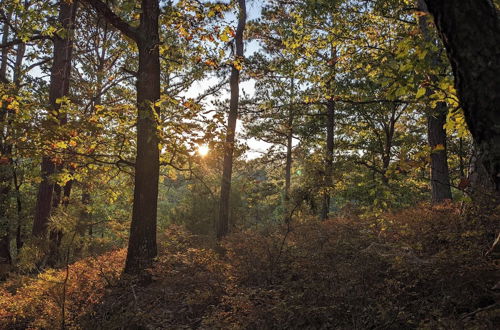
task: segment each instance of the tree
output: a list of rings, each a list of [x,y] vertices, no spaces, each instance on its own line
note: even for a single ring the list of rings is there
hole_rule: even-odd
[[[72,50],[73,50],[72,32],[78,3],[77,1],[69,2],[61,0],[59,4],[59,14],[58,21],[64,32],[60,35],[56,34],[53,38],[53,51],[54,55],[51,72],[49,92],[49,102],[50,106],[47,121],[47,126],[64,125],[68,119],[64,113],[59,111],[61,104],[61,99],[68,96],[71,71]],[[50,156],[46,155],[42,157],[41,170],[42,181],[39,186],[34,220],[32,232],[33,236],[38,237],[43,237],[46,235],[52,206],[55,183],[52,177],[56,171],[56,165]]]
[[[159,21],[160,9],[158,0],[142,0],[139,27],[133,27],[112,11],[109,6],[99,0],[84,0],[126,36],[134,41],[137,46],[139,55],[139,62],[137,74],[137,151],[135,165],[134,198],[128,250],[124,273],[138,273],[151,265],[157,253],[156,233],[158,184],[159,176],[159,139],[157,129],[157,116],[159,116],[159,109],[157,102],[160,98],[160,84]]]
[[[219,215],[216,225],[216,234],[218,241],[228,234],[229,227],[229,213],[232,169],[233,165],[233,155],[235,140],[236,124],[238,116],[239,98],[239,85],[241,65],[244,58],[244,51],[243,36],[246,24],[246,0],[238,0],[239,13],[238,16],[238,23],[234,38],[235,48],[235,57],[231,66],[230,85],[230,105],[225,142],[224,149],[224,153],[223,170],[221,184]]]
[[[497,11],[492,2],[485,0],[449,0],[425,0],[428,8],[434,17],[435,23],[445,46],[455,77],[455,84],[465,116],[468,125],[483,164],[487,171],[497,194],[500,193],[500,112],[498,108],[500,103],[500,63],[498,59],[500,52],[500,22]]]
[[[431,149],[430,163],[431,167],[431,181],[432,203],[438,203],[452,199],[449,170],[448,165],[446,131],[444,128],[448,112],[448,107],[445,102],[441,101],[436,103],[434,108],[427,109],[427,128],[428,142]],[[420,29],[426,42],[432,44],[434,40],[433,39],[428,28],[428,21],[426,15],[421,15],[418,19]],[[431,49],[430,54],[430,60],[432,65],[439,68],[443,65],[439,54]],[[428,11],[423,0],[419,0],[417,3],[419,9],[424,13]],[[438,79],[437,74],[430,74],[429,79],[432,83],[436,83]],[[425,94],[431,94],[432,90],[428,90]]]

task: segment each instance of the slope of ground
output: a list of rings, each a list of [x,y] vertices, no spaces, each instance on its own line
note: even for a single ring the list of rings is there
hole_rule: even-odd
[[[497,252],[489,250],[499,223],[496,217],[461,216],[457,207],[449,204],[435,209],[425,205],[395,214],[389,213],[376,218],[335,219],[321,223],[310,219],[290,225],[232,234],[223,244],[223,253],[217,253],[208,247],[208,243],[178,227],[170,227],[161,237],[162,244],[160,256],[147,277],[140,279],[120,278],[125,252],[121,250],[77,262],[65,270],[50,270],[34,278],[13,278],[0,289],[0,328],[23,328],[128,329],[228,328],[233,329],[416,329],[461,329],[493,329],[500,321],[498,292],[493,288],[498,280]]]

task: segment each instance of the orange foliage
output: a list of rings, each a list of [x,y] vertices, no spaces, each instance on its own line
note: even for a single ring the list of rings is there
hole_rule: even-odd
[[[125,254],[123,250],[109,253],[95,259],[87,259],[71,265],[67,289],[66,326],[70,328],[169,328],[239,329],[302,328],[491,328],[499,316],[498,308],[483,308],[495,302],[491,288],[496,282],[494,257],[486,254],[499,219],[471,215],[467,217],[460,215],[457,205],[449,204],[436,207],[424,205],[397,213],[389,213],[371,218],[332,219],[323,223],[309,218],[302,222],[231,234],[223,243],[219,254],[209,247],[210,243],[178,226],[171,226],[162,234],[160,254],[146,278],[119,278]],[[7,289],[17,284],[10,282],[0,288],[0,328],[57,328],[61,325],[62,284],[66,272],[50,270],[21,286],[14,294]]]
[[[60,328],[62,323],[62,309],[63,303],[66,311],[65,320],[65,327],[76,327],[76,320],[88,311],[94,305],[99,303],[105,293],[105,287],[117,281],[124,263],[125,249],[107,253],[97,258],[88,258],[75,263],[69,266],[69,275],[66,282],[66,270],[49,270],[39,275],[35,278],[14,278],[0,287],[0,328],[10,328],[14,323],[16,327],[27,328],[42,328],[49,329]],[[9,292],[8,288],[15,288],[15,293]]]

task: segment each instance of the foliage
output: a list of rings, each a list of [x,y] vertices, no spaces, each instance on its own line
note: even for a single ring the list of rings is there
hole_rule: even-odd
[[[469,317],[465,314],[472,313],[494,301],[494,294],[490,289],[495,283],[495,268],[491,259],[484,257],[485,242],[498,220],[494,218],[477,225],[460,218],[457,206],[451,205],[432,208],[425,204],[396,214],[384,214],[380,218],[362,219],[336,219],[321,223],[309,221],[297,224],[291,229],[277,228],[275,232],[247,232],[233,235],[226,241],[227,257],[231,265],[230,284],[220,304],[205,321],[209,327],[226,328],[365,328],[379,327],[399,329],[408,328],[448,328],[469,327],[487,328],[492,326],[498,316],[498,310]]]
[[[213,251],[207,241],[178,226],[169,226],[162,234],[162,244],[160,256],[146,278],[119,278],[118,270],[123,262],[124,250],[112,252],[97,258],[87,258],[70,266],[66,292],[66,326],[74,328],[120,328],[133,326],[159,328],[334,328],[362,328],[379,327],[399,329],[414,328],[489,328],[498,320],[498,307],[487,308],[496,297],[491,288],[495,283],[495,266],[492,258],[484,255],[498,219],[469,214],[467,219],[461,217],[458,205],[449,204],[436,207],[422,205],[396,213],[387,213],[371,218],[342,218],[321,222],[308,219],[285,226],[278,226],[257,230],[247,230],[233,234],[224,241],[222,255]],[[1,307],[3,327],[58,327],[61,321],[61,291],[66,271],[49,270],[36,278],[14,277],[2,286]]]
[[[5,328],[59,328],[63,324],[68,327],[72,328],[76,327],[78,318],[87,313],[94,304],[100,303],[106,291],[107,286],[115,284],[119,277],[125,258],[125,249],[104,254],[96,258],[92,257],[87,258],[68,266],[67,270],[58,270],[52,269],[44,272],[33,278],[26,276],[14,276],[2,285],[0,299],[0,327]],[[63,308],[65,312],[63,320]]]
[[[0,11],[0,280],[0,328],[24,329],[167,328],[292,329],[296,328],[383,329],[492,328],[499,320],[497,279],[498,248],[488,246],[498,237],[498,210],[491,202],[488,181],[480,166],[454,86],[452,69],[431,17],[412,0],[289,0],[249,1],[244,60],[234,56],[237,1],[160,0],[159,41],[161,97],[150,104],[158,109],[151,128],[159,136],[160,168],[157,217],[151,223],[159,229],[160,252],[152,268],[134,277],[122,276],[132,205],[142,196],[134,196],[137,122],[136,79],[139,74],[138,46],[90,7],[87,1],[80,1],[73,36],[57,22],[58,2],[4,0]],[[230,197],[230,233],[224,241],[214,242],[214,224],[219,211],[221,177],[229,101],[228,80],[231,67],[241,70],[241,93]],[[68,35],[73,43],[68,94],[56,100],[57,112],[48,107],[54,42]],[[43,174],[39,167],[43,157],[55,167],[48,179],[52,196],[48,238],[34,237],[32,229]],[[446,158],[454,201],[430,206],[432,157],[437,151]],[[101,1],[131,28],[140,26],[141,9],[136,0]],[[429,120],[440,106],[447,112],[446,121],[435,126],[446,132],[444,140],[431,146]],[[326,204],[329,221],[318,221]],[[201,145],[208,147],[208,154],[196,153]],[[265,145],[259,153],[251,149],[256,145]]]

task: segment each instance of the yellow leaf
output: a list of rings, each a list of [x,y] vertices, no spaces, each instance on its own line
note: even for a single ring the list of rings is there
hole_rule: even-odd
[[[422,88],[419,88],[416,94],[416,97],[417,99],[420,98],[425,95],[426,91],[426,88],[420,87]]]
[[[432,148],[432,152],[444,151],[445,150],[445,146],[442,144],[438,144]]]

